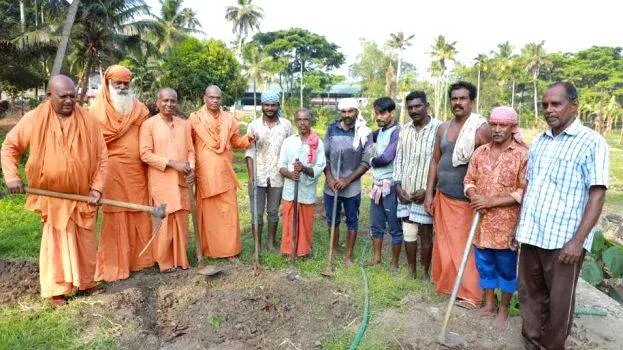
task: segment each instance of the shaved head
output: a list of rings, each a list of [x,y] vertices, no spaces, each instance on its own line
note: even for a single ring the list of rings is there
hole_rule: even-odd
[[[173,95],[177,100],[177,92],[173,89],[169,87],[167,87],[159,89],[157,96],[158,96],[158,99],[162,99],[169,96],[169,95]]]
[[[206,106],[209,110],[213,112],[217,112],[220,110],[221,106],[222,91],[217,85],[211,85],[206,88],[204,96],[204,102]]]
[[[168,87],[159,89],[156,104],[160,114],[165,117],[165,119],[169,120],[176,114],[177,110],[177,94],[175,90]]]
[[[75,107],[76,99],[75,84],[70,78],[64,75],[56,75],[51,78],[48,83],[48,88],[47,95],[52,107],[56,113],[62,116],[67,117],[72,115]]]
[[[75,85],[73,81],[68,77],[64,75],[56,75],[52,77],[51,77],[48,83],[48,94],[52,92],[56,89],[70,89],[75,90]]]
[[[206,88],[205,92],[206,96],[208,93],[215,93],[222,94],[222,92],[220,88],[218,86],[214,85],[211,85]]]

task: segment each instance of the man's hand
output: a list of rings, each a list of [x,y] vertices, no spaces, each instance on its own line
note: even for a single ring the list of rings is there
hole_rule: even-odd
[[[432,194],[433,193],[429,194],[427,193],[425,196],[424,205],[425,209],[428,213],[429,215],[434,216],[434,212],[433,205],[434,198]]]
[[[425,189],[420,189],[411,194],[410,199],[413,202],[417,204],[421,204],[423,203],[425,199],[426,193]]]
[[[256,133],[252,133],[254,134],[247,135],[249,142],[249,143],[253,143],[258,139],[258,135]]]
[[[333,192],[335,192],[335,181],[336,181],[334,177],[332,176],[326,176],[326,182],[329,190]]]
[[[294,181],[298,181],[300,178],[300,172],[295,171],[291,171],[289,172],[288,173],[288,178],[289,178]]]
[[[491,200],[483,196],[477,195],[472,195],[470,198],[472,208],[477,211],[480,212],[481,215],[484,214],[485,209],[490,208],[492,205]]]
[[[304,166],[298,159],[296,159],[293,165],[294,165],[294,171],[299,173],[303,172]]]
[[[515,237],[515,236],[514,232],[513,234],[509,235],[508,240],[508,242],[507,242],[511,250],[515,251],[517,250],[519,245]]]
[[[558,258],[561,263],[568,264],[574,264],[580,261],[583,251],[583,242],[582,242],[573,238],[567,242],[562,248]]]
[[[24,185],[21,180],[18,180],[6,183],[7,189],[9,193],[14,194],[18,194],[25,193],[24,190]]]
[[[195,174],[194,169],[190,168],[190,171],[184,174],[185,179],[188,184],[193,184],[195,180]]]
[[[171,160],[167,162],[167,167],[170,167],[181,173],[185,175],[192,170],[188,162],[180,161],[175,161]]]
[[[403,204],[407,204],[411,202],[411,198],[410,197],[407,193],[401,186],[402,185],[397,185],[396,188],[396,192],[399,202]]]
[[[350,184],[350,182],[346,179],[336,179],[335,185],[334,186],[337,191],[341,191],[342,190]]]
[[[101,202],[102,197],[100,192],[94,189],[90,189],[89,194],[90,199],[88,202],[89,205],[95,206],[99,206]]]

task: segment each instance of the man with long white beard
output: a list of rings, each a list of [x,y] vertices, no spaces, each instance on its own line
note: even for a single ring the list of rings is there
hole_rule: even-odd
[[[99,121],[109,153],[109,170],[103,193],[103,198],[148,205],[148,193],[146,167],[140,159],[139,144],[139,127],[150,116],[146,106],[135,98],[131,90],[131,72],[125,67],[118,65],[112,65],[104,72],[104,83],[90,110],[94,117]],[[95,281],[112,281],[128,278],[130,271],[136,271],[153,265],[154,261],[149,250],[140,257],[139,253],[149,240],[151,232],[151,220],[148,213],[113,207],[103,206],[104,214],[98,249]]]

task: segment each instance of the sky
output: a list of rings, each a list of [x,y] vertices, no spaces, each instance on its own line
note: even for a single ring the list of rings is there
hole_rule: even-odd
[[[545,41],[546,52],[573,52],[594,46],[623,46],[623,28],[619,25],[623,2],[610,0],[572,1],[555,0],[487,1],[478,0],[464,1],[446,0],[428,1],[406,0],[359,1],[349,0],[252,0],[263,9],[264,17],[261,22],[260,30],[264,32],[299,27],[324,36],[330,41],[338,45],[346,58],[346,63],[334,73],[347,75],[349,67],[361,52],[360,38],[376,41],[381,47],[392,33],[401,31],[408,35],[415,34],[412,46],[402,53],[403,61],[415,64],[418,77],[427,78],[431,47],[437,35],[444,35],[449,42],[456,41],[457,60],[464,64],[472,64],[475,57],[481,53],[487,54],[496,49],[498,44],[508,40],[514,47],[517,54],[526,43]],[[237,0],[184,0],[183,6],[194,9],[206,35],[198,36],[219,39],[229,44],[233,39],[232,24],[224,19],[226,7],[236,4]],[[157,0],[146,0],[156,14],[160,8]]]

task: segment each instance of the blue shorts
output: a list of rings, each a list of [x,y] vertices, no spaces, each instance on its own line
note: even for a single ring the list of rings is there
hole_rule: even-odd
[[[346,223],[348,230],[358,231],[358,222],[359,210],[361,198],[361,193],[354,196],[347,198],[338,196],[337,212],[335,226],[339,225],[342,211],[342,207],[346,217]],[[324,193],[324,201],[325,213],[327,220],[327,225],[331,226],[332,213],[334,202],[334,196]]]
[[[517,277],[516,273],[518,256],[516,251],[509,249],[501,249],[479,248],[474,245],[474,256],[479,276],[479,284],[482,289],[494,289],[499,288],[503,293],[512,294],[517,290]]]

